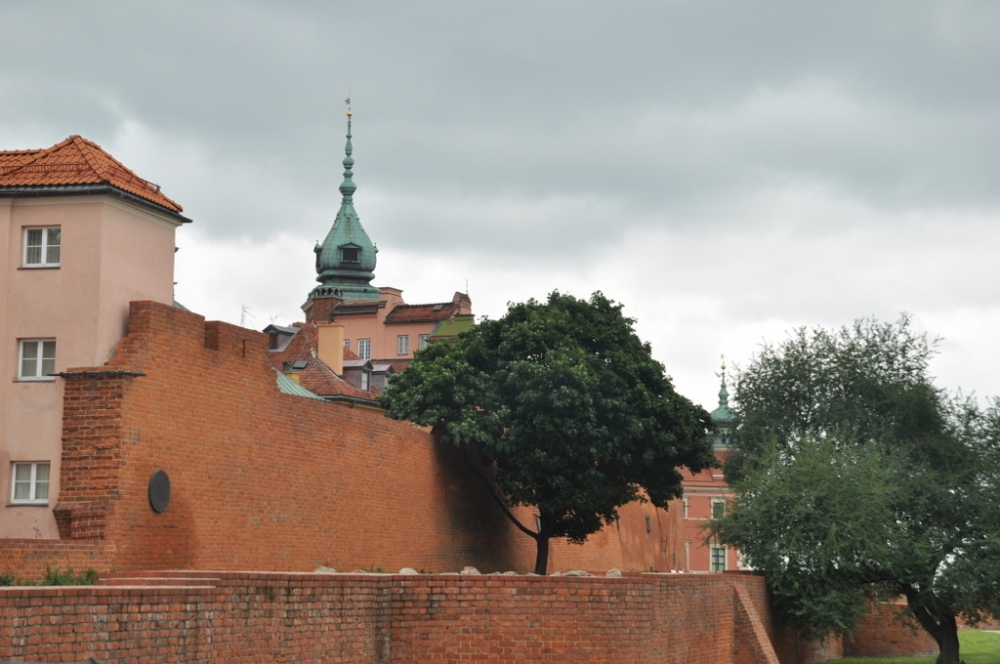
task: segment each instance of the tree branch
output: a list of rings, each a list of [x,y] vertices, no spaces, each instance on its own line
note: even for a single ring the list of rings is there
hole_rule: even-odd
[[[504,513],[514,524],[518,528],[523,532],[537,541],[538,537],[537,533],[531,531],[521,524],[504,502],[495,492],[489,479],[478,470],[467,455],[467,450],[463,447],[463,459],[469,468],[483,483],[487,489],[490,495],[500,507]]]

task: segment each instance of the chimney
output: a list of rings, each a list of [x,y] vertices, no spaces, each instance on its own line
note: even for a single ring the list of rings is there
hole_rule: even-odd
[[[337,323],[317,323],[318,338],[317,343],[317,352],[319,359],[332,369],[339,376],[343,376],[344,338],[344,325]]]

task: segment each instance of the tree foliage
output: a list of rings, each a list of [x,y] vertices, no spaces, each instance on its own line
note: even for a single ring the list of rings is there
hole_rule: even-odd
[[[813,636],[849,629],[863,613],[863,600],[905,595],[911,616],[933,636],[941,647],[940,664],[958,664],[956,616],[1000,615],[1000,463],[1000,409],[995,402],[984,411],[971,398],[951,397],[933,385],[927,369],[935,347],[903,317],[896,324],[864,320],[836,331],[799,329],[780,345],[765,345],[745,370],[737,373],[735,395],[740,423],[726,471],[737,497],[728,515],[713,525],[714,535],[741,549],[748,562],[767,576],[777,610],[788,623]]]
[[[641,342],[634,332],[632,320],[622,315],[620,306],[597,292],[587,302],[554,291],[543,304],[534,300],[510,306],[503,319],[482,321],[453,344],[437,343],[418,353],[408,369],[395,377],[379,400],[389,416],[431,426],[441,439],[475,452],[506,507],[524,505],[537,507],[541,527],[537,532],[508,515],[521,530],[538,541],[537,573],[545,573],[549,538],[564,537],[577,544],[617,517],[617,508],[634,500],[648,500],[660,508],[682,494],[679,464],[697,471],[715,463],[706,434],[712,425],[708,413],[675,392],[661,364],[652,359],[649,345]]]

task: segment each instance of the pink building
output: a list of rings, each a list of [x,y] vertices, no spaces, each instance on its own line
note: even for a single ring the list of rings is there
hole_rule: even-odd
[[[0,152],[0,235],[4,240],[0,254],[0,492],[6,506],[0,513],[0,536],[20,538],[59,538],[52,510],[58,501],[62,427],[63,382],[59,375],[74,368],[103,365],[125,333],[130,300],[148,300],[173,304],[175,228],[191,220],[181,215],[182,207],[164,195],[156,185],[142,179],[90,141],[75,135],[47,149]]]

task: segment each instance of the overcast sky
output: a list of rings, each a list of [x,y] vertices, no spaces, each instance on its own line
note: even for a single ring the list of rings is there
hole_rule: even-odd
[[[587,2],[255,2],[174,0],[164,3],[5,0],[0,6],[0,149],[42,148],[76,133],[96,142],[181,204],[194,222],[178,231],[177,300],[210,318],[254,326],[301,320],[300,306],[315,283],[313,244],[325,236],[339,207],[345,127],[344,99],[351,90],[354,110],[355,204],[363,224],[379,248],[375,285],[400,287],[409,303],[444,301],[467,286],[477,314],[500,317],[509,303],[557,290],[583,297],[598,289],[621,303],[683,394],[710,408],[715,406],[719,355],[744,366],[763,339],[778,341],[794,326],[838,326],[867,315],[890,321],[908,311],[919,329],[944,338],[932,368],[941,386],[985,396],[1000,394],[1000,282],[996,265],[1000,242],[1000,2]]]

